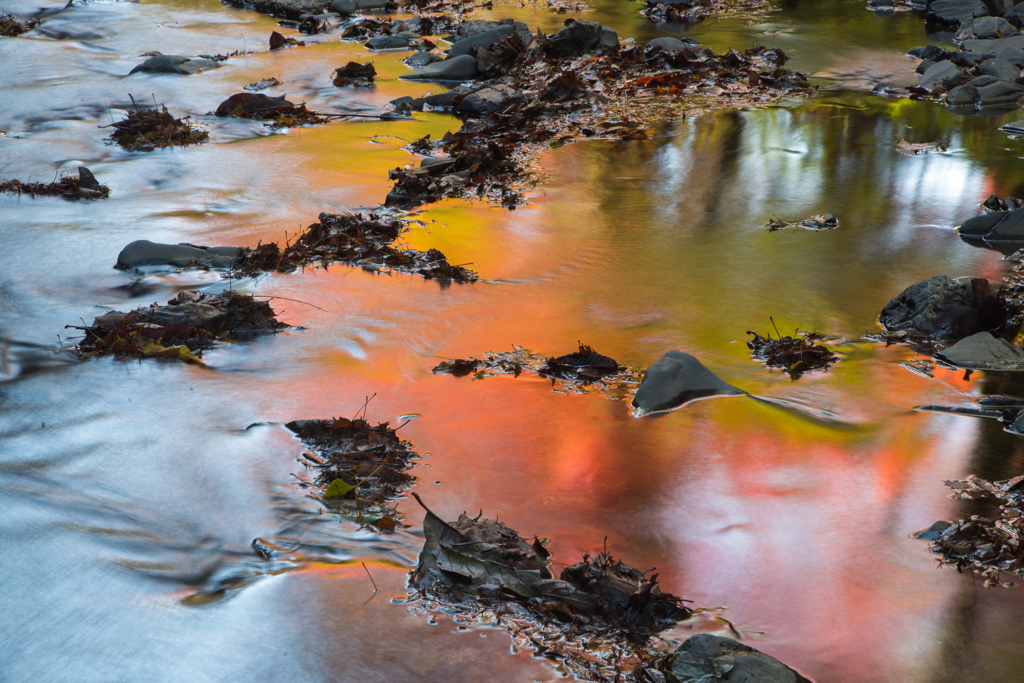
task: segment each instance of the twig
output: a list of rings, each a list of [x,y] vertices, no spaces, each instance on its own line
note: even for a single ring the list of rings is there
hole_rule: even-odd
[[[364,568],[374,587],[374,593],[379,593],[379,591],[375,583],[375,582],[370,574],[368,569],[365,564],[365,562],[364,562],[362,563],[361,563]]]
[[[313,307],[325,312],[330,312],[320,307],[301,300],[294,299],[273,295],[253,295],[252,294],[253,298],[260,297],[260,298],[277,299],[285,300],[300,303]]]

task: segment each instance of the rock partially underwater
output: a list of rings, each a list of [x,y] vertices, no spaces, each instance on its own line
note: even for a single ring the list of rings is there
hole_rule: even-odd
[[[694,401],[715,396],[743,396],[745,392],[729,384],[715,375],[692,355],[673,350],[668,352],[646,371],[643,381],[631,403],[634,417],[642,417],[646,415],[673,410]]]
[[[984,279],[969,277],[953,279],[942,274],[917,283],[909,287],[895,297],[884,307],[879,317],[879,324],[889,333],[895,332],[946,341],[955,341],[983,331],[996,329],[1005,322],[1006,314],[997,288]]]
[[[811,683],[807,678],[772,657],[730,638],[701,633],[688,638],[673,654],[665,672],[667,680],[671,683],[713,683],[719,681],[727,683]]]
[[[239,248],[230,246],[210,247],[197,246],[184,243],[176,244],[166,244],[156,243],[146,240],[137,240],[128,244],[119,254],[114,268],[127,270],[144,266],[172,266],[176,267],[203,266],[215,268],[229,268],[238,264]]]

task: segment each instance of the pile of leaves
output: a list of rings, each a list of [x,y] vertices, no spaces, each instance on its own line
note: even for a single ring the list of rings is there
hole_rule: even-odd
[[[940,565],[954,566],[959,571],[968,569],[985,577],[987,587],[999,585],[1000,574],[1024,575],[1024,475],[1007,480],[992,482],[972,476],[963,481],[946,481],[945,484],[954,490],[953,498],[964,500],[993,499],[1001,502],[999,517],[995,519],[972,516],[965,520],[954,521],[928,549],[939,557]]]
[[[644,117],[678,117],[695,110],[764,106],[785,97],[810,95],[814,89],[803,75],[782,68],[787,58],[779,49],[756,48],[717,56],[694,47],[672,52],[656,48],[646,52],[636,45],[610,47],[581,54],[564,54],[565,41],[552,41],[548,36],[512,32],[486,51],[486,80],[475,87],[474,93],[486,87],[497,101],[493,112],[466,122],[458,132],[447,132],[442,139],[429,143],[431,156],[447,156],[453,162],[444,166],[393,170],[388,174],[395,184],[387,199],[388,205],[412,206],[446,197],[480,197],[511,207],[524,202],[520,190],[531,184],[530,160],[549,146],[560,146],[581,136],[644,140]],[[469,93],[463,90],[453,102],[456,113]]]
[[[602,395],[613,400],[623,400],[629,397],[642,378],[642,372],[619,365],[615,360],[597,353],[589,346],[578,342],[578,351],[558,357],[546,357],[535,354],[520,346],[513,346],[512,352],[486,352],[481,359],[468,358],[448,360],[440,363],[431,370],[435,373],[446,373],[459,377],[472,374],[477,379],[502,375],[517,377],[525,370],[550,379],[559,393],[585,394],[596,390]]]
[[[902,138],[896,144],[896,151],[902,155],[911,156],[918,156],[929,153],[942,153],[947,149],[937,142],[914,143]]]
[[[815,370],[826,370],[839,360],[839,356],[823,345],[814,343],[827,339],[820,334],[807,332],[799,333],[797,337],[783,336],[775,328],[779,338],[772,338],[769,333],[764,337],[752,331],[746,332],[755,338],[747,342],[753,358],[763,363],[768,367],[781,369],[787,372],[794,381],[803,374]]]
[[[294,46],[305,46],[305,42],[292,38],[284,36],[278,32],[273,31],[269,39],[269,44],[270,50],[276,50],[283,47]]]
[[[770,232],[788,228],[793,228],[797,227],[812,231],[830,230],[838,228],[839,221],[831,214],[820,214],[796,223],[791,223],[775,218],[770,219],[765,226]]]
[[[287,128],[307,124],[321,124],[339,116],[337,115],[327,115],[308,110],[303,102],[297,105],[282,97],[272,97],[259,93],[246,92],[233,95],[219,105],[214,114],[220,117],[232,116],[231,117],[270,121],[268,128]]]
[[[338,87],[350,85],[356,87],[368,87],[373,85],[376,74],[376,70],[372,63],[361,64],[357,62],[349,62],[346,66],[337,68],[332,74],[333,84]]]
[[[93,324],[87,327],[67,326],[85,331],[85,337],[76,344],[76,351],[87,357],[110,355],[129,358],[158,357],[201,363],[202,350],[218,343],[249,339],[258,334],[272,332],[289,326],[276,320],[276,315],[268,302],[256,300],[252,296],[231,292],[215,295],[206,294],[196,291],[182,291],[164,307],[154,304],[127,313],[112,311],[96,318]]]
[[[303,453],[307,466],[316,470],[314,481],[322,501],[333,509],[355,516],[358,521],[382,531],[392,532],[404,517],[395,508],[387,504],[417,480],[409,471],[418,455],[410,442],[400,439],[386,422],[372,426],[364,419],[335,418],[327,420],[304,420],[287,424],[314,453]]]
[[[424,508],[424,544],[417,567],[411,573],[411,583],[426,596],[451,610],[467,612],[479,618],[489,612],[492,619],[518,634],[530,627],[532,641],[544,655],[560,659],[583,679],[612,680],[606,673],[636,677],[643,669],[653,668],[658,656],[645,648],[651,636],[689,618],[692,613],[679,597],[660,591],[658,577],[616,560],[606,550],[595,557],[584,555],[581,561],[564,569],[556,580],[550,568],[552,555],[538,537],[528,541],[502,522],[463,514],[449,525],[427,508],[416,492],[411,493]],[[601,653],[601,640],[618,645]]]
[[[32,197],[39,196],[58,196],[62,198],[71,200],[84,199],[99,199],[108,197],[110,193],[109,187],[99,184],[91,172],[85,167],[80,167],[78,177],[70,176],[65,176],[54,182],[46,184],[42,183],[23,182],[16,179],[0,182],[0,192],[15,193],[19,195],[26,194]]]
[[[255,92],[267,89],[267,88],[281,85],[281,82],[277,78],[269,77],[250,83],[242,88],[245,90]]]
[[[450,265],[443,253],[433,248],[425,252],[393,246],[406,227],[404,222],[371,214],[347,213],[341,214],[320,213],[317,223],[312,224],[292,243],[287,244],[283,250],[277,243],[261,244],[254,249],[245,248],[239,252],[240,269],[247,274],[271,271],[289,271],[305,265],[319,264],[325,267],[334,262],[357,266],[418,274],[426,278],[448,281],[470,282],[479,279],[475,273],[459,265]]]
[[[681,0],[670,5],[662,2],[648,3],[640,12],[649,20],[656,23],[696,23],[711,15],[722,17],[735,16],[744,16],[750,24],[759,21],[771,8],[767,0]]]
[[[19,22],[14,16],[8,13],[0,13],[0,36],[7,37],[15,37],[33,29],[39,25],[39,22],[34,20],[27,20],[23,22]]]
[[[202,143],[209,139],[208,132],[192,127],[188,120],[191,117],[175,118],[167,111],[166,106],[159,109],[140,108],[133,100],[134,110],[128,110],[125,118],[121,121],[107,126],[115,128],[109,138],[129,151],[149,151],[174,145],[185,146]]]

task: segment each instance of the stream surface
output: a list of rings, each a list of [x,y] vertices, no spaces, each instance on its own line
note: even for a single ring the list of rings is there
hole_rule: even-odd
[[[352,120],[272,134],[260,123],[205,115],[245,84],[273,75],[285,85],[268,91],[328,112],[377,113],[391,99],[441,88],[400,81],[405,53],[373,54],[325,33],[305,47],[265,52],[275,19],[208,0],[87,3],[60,12],[65,0],[1,0],[0,9],[26,16],[43,4],[53,11],[46,27],[98,33],[95,40],[0,39],[0,178],[43,181],[86,164],[113,193],[107,201],[81,202],[0,195],[0,577],[0,681],[548,681],[562,677],[556,664],[515,646],[505,631],[395,605],[422,542],[420,508],[404,499],[407,529],[381,536],[329,513],[299,485],[301,443],[278,424],[299,418],[351,417],[365,405],[370,421],[408,422],[399,433],[420,451],[416,491],[445,519],[480,510],[527,535],[548,537],[558,566],[607,547],[634,567],[657,567],[663,587],[731,621],[748,642],[821,683],[1019,682],[1024,666],[1024,588],[986,590],[980,580],[937,565],[912,532],[965,513],[941,482],[973,474],[1000,480],[1024,472],[1024,442],[991,421],[911,410],[916,404],[959,403],[1013,386],[938,370],[932,380],[901,367],[913,352],[861,341],[884,304],[908,285],[936,274],[1004,278],[1010,268],[998,253],[964,245],[953,231],[989,195],[1021,194],[1024,146],[996,129],[1019,116],[958,117],[936,104],[874,97],[874,82],[914,83],[914,63],[902,53],[931,40],[914,12],[877,17],[859,0],[782,3],[760,24],[711,18],[687,29],[657,27],[640,16],[637,3],[595,0],[585,16],[638,41],[685,32],[715,50],[778,45],[823,88],[815,98],[765,109],[690,116],[653,127],[648,141],[578,141],[541,155],[536,168],[547,177],[514,212],[483,203],[448,200],[424,207],[406,242],[475,268],[485,280],[463,286],[339,266],[233,282],[235,289],[269,296],[290,331],[206,352],[207,368],[171,362],[79,361],[66,352],[78,324],[106,311],[165,302],[183,288],[225,288],[217,273],[125,273],[112,268],[120,248],[132,240],[249,246],[293,234],[326,213],[377,208],[389,189],[387,169],[419,161],[400,147],[428,133],[435,139],[461,124],[449,115],[419,112],[412,121]],[[702,401],[662,417],[633,419],[626,402],[558,393],[535,375],[478,380],[429,373],[440,357],[478,356],[517,344],[548,356],[572,352],[578,340],[632,367],[646,367],[671,348],[692,353],[727,381],[774,404],[743,398]],[[106,126],[130,105],[129,95],[193,118],[212,138],[202,146],[133,154],[105,142]],[[746,331],[768,332],[770,315],[785,334],[797,327],[839,337],[840,364],[795,380],[750,360]],[[125,75],[151,50],[191,56],[244,50],[258,51],[195,76]],[[380,75],[375,89],[333,88],[333,68],[370,57]],[[513,16],[551,33],[566,18],[542,8],[512,6],[477,12],[476,18]],[[840,218],[835,231],[764,230],[769,217],[798,221],[821,212]],[[908,158],[895,151],[899,139],[940,143],[948,152]],[[700,629],[731,635],[723,622],[694,620],[665,635],[678,642]],[[271,561],[255,555],[255,537],[282,548]]]

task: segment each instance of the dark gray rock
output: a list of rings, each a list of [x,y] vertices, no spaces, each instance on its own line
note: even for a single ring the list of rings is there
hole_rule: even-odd
[[[939,539],[944,531],[952,525],[951,522],[941,521],[937,521],[931,525],[928,529],[918,532],[913,535],[915,539],[932,542]]]
[[[1000,127],[1000,130],[1007,133],[1018,135],[1024,135],[1024,120],[1008,123]]]
[[[950,347],[935,355],[937,359],[959,368],[977,370],[1018,371],[1024,370],[1024,351],[1017,347],[985,331],[966,337]]]
[[[448,52],[449,59],[461,55],[468,54],[471,48],[478,48],[489,49],[502,38],[513,33],[514,29],[513,25],[501,25],[487,31],[476,33],[470,36],[457,41]]]
[[[930,67],[934,66],[936,62],[929,60],[922,60],[918,65],[914,72],[919,75],[923,75]]]
[[[402,96],[404,97],[397,98],[389,102],[388,105],[392,107],[393,111],[399,114],[410,114],[413,110],[414,97],[408,96]]]
[[[453,42],[457,42],[460,38],[470,37],[493,29],[502,26],[511,26],[516,32],[530,33],[529,27],[524,22],[517,22],[510,18],[506,18],[499,21],[481,20],[472,20],[461,22],[449,39]]]
[[[119,254],[115,268],[123,270],[150,265],[163,265],[181,267],[193,262],[216,268],[227,268],[237,263],[238,247],[200,247],[184,244],[177,245],[154,243],[147,240],[137,240],[126,246]]]
[[[886,304],[879,317],[879,322],[884,329],[891,332],[902,331],[942,340],[959,340],[982,331],[998,328],[1005,322],[1005,315],[1001,300],[986,279],[968,277],[953,279],[943,275],[938,275],[910,286]]]
[[[1003,18],[999,17],[986,16],[973,19],[971,30],[973,37],[980,39],[996,39],[1003,38],[1015,35],[1019,35],[1019,30]]]
[[[962,48],[965,52],[970,52],[985,53],[993,55],[997,54],[1005,48],[1010,47],[1017,49],[1024,49],[1024,34],[1000,39],[992,39],[984,40],[976,39],[963,41]]]
[[[408,80],[427,81],[466,81],[476,79],[479,75],[476,58],[470,55],[463,55],[428,65],[410,74],[403,75],[401,78]]]
[[[1024,242],[1024,209],[1016,209],[1011,211],[999,212],[967,220],[958,231],[963,236],[976,239],[980,235],[983,228],[992,220],[998,218],[981,237],[987,242],[993,244],[1012,244]]]
[[[772,657],[730,638],[701,633],[690,637],[674,652],[665,673],[669,683],[777,683],[812,683],[807,678]]]
[[[942,89],[948,90],[960,84],[964,78],[963,71],[949,60],[944,60],[935,64],[926,71],[922,76],[920,83],[920,87],[930,91]]]
[[[78,167],[79,177],[79,187],[85,189],[96,191],[100,190],[101,186],[91,171],[86,167]]]
[[[669,51],[679,51],[691,47],[699,46],[698,42],[691,38],[678,39],[671,37],[659,37],[649,41],[644,47],[645,52],[655,47],[659,47],[664,50]]]
[[[953,107],[969,107],[973,108],[977,105],[979,97],[977,88],[973,85],[969,83],[954,88],[947,94],[946,99],[947,104]]]
[[[409,66],[415,68],[421,68],[429,64],[445,60],[442,56],[432,52],[420,52],[417,52],[404,60],[404,63]]]
[[[978,88],[979,107],[1002,108],[1015,108],[1020,106],[1019,102],[1024,93],[1024,86],[1005,80],[998,80],[992,83],[981,86],[977,86],[978,78],[973,84]]]
[[[969,239],[984,239],[992,230],[1005,216],[1007,212],[996,212],[992,213],[987,213],[967,220],[957,230],[958,234]]]
[[[929,4],[926,14],[926,19],[931,22],[955,26],[959,25],[965,18],[985,16],[989,14],[989,10],[981,0],[936,0]]]
[[[545,51],[556,57],[566,57],[598,49],[614,47],[618,45],[617,33],[613,30],[594,22],[575,21],[551,36],[550,42],[545,46]]]
[[[342,14],[351,14],[361,10],[383,9],[387,3],[387,0],[334,0],[330,5],[331,12]]]
[[[387,50],[406,50],[410,48],[410,38],[403,36],[379,36],[370,39],[363,45],[368,49],[376,51]]]
[[[950,60],[959,66],[973,66],[995,57],[995,54],[991,53],[963,52],[955,52],[950,54]]]
[[[472,92],[462,99],[456,107],[456,111],[467,116],[482,117],[505,108],[517,98],[519,93],[507,85],[498,85],[485,87]]]
[[[1005,61],[1020,67],[1024,67],[1024,51],[1011,47],[1005,47],[994,58]]]
[[[950,53],[945,49],[935,45],[930,44],[925,46],[913,48],[906,53],[914,58],[926,59],[935,62],[945,60],[950,58]]]
[[[1021,68],[1009,62],[999,59],[991,59],[986,61],[982,64],[981,69],[983,74],[990,75],[1002,80],[1011,81],[1019,77],[1021,73]]]
[[[717,377],[692,355],[673,350],[666,353],[654,364],[647,369],[640,386],[631,403],[634,417],[676,409],[690,402],[714,396],[737,396],[747,394]]]
[[[166,73],[187,75],[220,67],[221,63],[215,61],[174,55],[158,55],[148,59],[131,70],[130,75],[137,72],[152,73]]]

